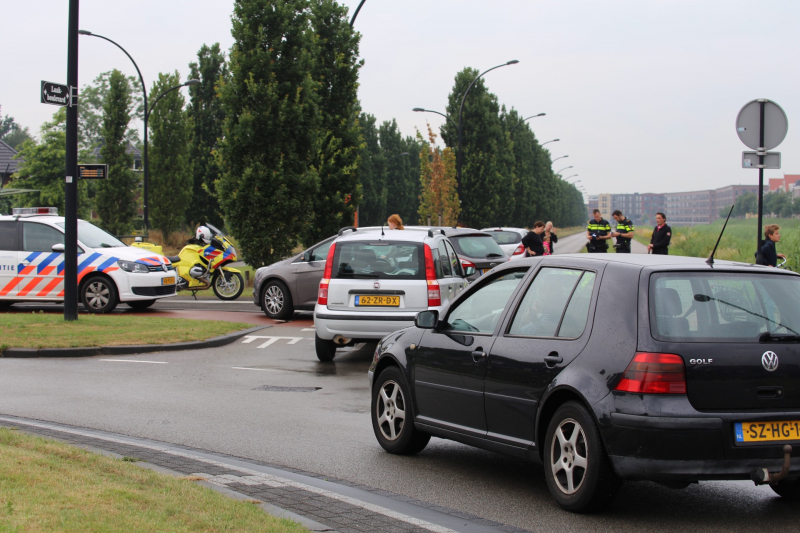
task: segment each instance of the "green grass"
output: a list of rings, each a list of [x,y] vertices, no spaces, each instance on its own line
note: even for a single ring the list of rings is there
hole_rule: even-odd
[[[0,313],[0,352],[7,347],[24,348],[50,348],[150,344],[157,344],[203,340],[252,327],[252,324],[204,320],[198,320],[132,316],[128,315],[81,315],[77,321],[67,323],[62,315],[40,313],[7,313]]]
[[[751,263],[755,263],[757,219],[744,220],[732,219],[725,230],[714,258]],[[688,227],[672,227],[673,233],[669,251],[670,255],[677,255],[699,257],[708,257],[714,246],[724,223],[724,219],[720,219],[711,224]],[[762,225],[775,224],[781,226],[781,240],[777,245],[778,252],[787,255],[789,266],[797,272],[800,267],[800,219],[769,219],[765,218]],[[635,239],[649,245],[652,229],[637,228]]]
[[[114,532],[149,531],[192,532],[256,532],[299,533],[308,531],[297,523],[269,515],[250,502],[233,500],[187,479],[175,478],[138,467],[130,462],[97,455],[66,444],[28,435],[0,427],[0,531],[18,532],[78,532],[91,531]]]

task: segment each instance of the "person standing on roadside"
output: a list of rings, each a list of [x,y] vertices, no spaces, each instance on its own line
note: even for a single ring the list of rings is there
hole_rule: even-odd
[[[404,230],[403,222],[398,214],[394,214],[389,217],[387,221],[387,225],[388,225],[390,230]]]
[[[671,228],[666,223],[666,214],[659,212],[656,215],[656,220],[657,224],[653,231],[650,243],[648,247],[648,252],[653,254],[662,255],[668,255],[668,248],[671,238]]]
[[[549,253],[554,254],[554,245],[558,240],[552,221],[548,221],[545,225],[543,240],[549,243]]]
[[[785,254],[778,254],[776,250],[776,245],[780,240],[780,227],[775,224],[765,226],[764,231],[764,242],[760,251],[761,253],[760,261],[757,261],[758,264],[776,267],[778,258],[785,259]]]
[[[608,245],[607,240],[612,238],[610,234],[611,230],[609,222],[601,217],[601,213],[599,209],[593,209],[594,218],[588,222],[586,236],[588,240],[587,249],[589,253],[607,253]]]
[[[622,214],[621,210],[615,210],[612,215],[616,222],[616,226],[615,231],[610,234],[612,237],[616,237],[616,243],[615,245],[616,253],[631,253],[631,241],[634,235],[634,226],[632,222]]]
[[[533,230],[528,233],[521,241],[526,250],[526,257],[541,256],[545,255],[545,250],[542,239],[542,235],[545,230],[545,224],[541,221],[537,221],[534,225]]]

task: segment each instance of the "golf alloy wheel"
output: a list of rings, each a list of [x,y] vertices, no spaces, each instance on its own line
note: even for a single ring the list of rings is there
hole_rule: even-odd
[[[89,284],[86,289],[87,302],[89,307],[94,310],[100,310],[108,304],[110,296],[110,291],[107,285],[101,281],[96,281]]]
[[[553,439],[550,456],[550,465],[556,485],[564,494],[571,495],[577,492],[581,487],[585,479],[588,465],[588,458],[586,436],[584,430],[576,420],[570,418],[562,421],[555,432],[555,439]]]
[[[392,381],[387,381],[382,384],[376,404],[376,413],[378,425],[384,438],[390,441],[394,441],[401,435],[406,418],[406,405],[402,390],[396,382]]]

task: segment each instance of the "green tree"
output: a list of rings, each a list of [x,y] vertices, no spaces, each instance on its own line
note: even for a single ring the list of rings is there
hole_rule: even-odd
[[[66,108],[60,108],[54,115],[52,122],[48,122],[43,125],[40,132],[41,143],[38,143],[31,139],[23,142],[16,158],[23,161],[17,171],[12,177],[13,188],[33,189],[39,192],[20,194],[13,199],[17,207],[58,207],[59,214],[65,215],[65,175],[66,135],[65,131],[66,117]],[[89,218],[90,211],[85,182],[78,182],[78,217]]]
[[[221,82],[219,91],[226,117],[217,153],[222,173],[217,189],[227,227],[240,242],[244,259],[249,265],[260,266],[289,255],[298,242],[297,236],[313,221],[312,200],[318,189],[316,174],[311,164],[317,157],[320,118],[318,105],[317,82],[312,78],[315,71],[314,40],[308,21],[310,4],[308,0],[236,0],[232,17],[232,34],[234,41],[230,55],[231,80]]]
[[[213,154],[221,137],[225,113],[216,92],[218,81],[227,79],[229,74],[224,54],[220,50],[219,42],[211,46],[203,45],[197,53],[198,62],[189,64],[191,73],[189,78],[200,80],[201,84],[189,86],[190,100],[188,112],[192,122],[192,135],[190,147],[193,186],[191,199],[185,218],[187,224],[194,225],[208,222],[216,226],[223,226],[222,214],[216,194],[216,182],[220,177],[220,171]]]
[[[379,128],[379,136],[381,148],[385,155],[386,183],[386,208],[383,218],[395,213],[400,215],[404,220],[413,221],[418,211],[419,205],[420,183],[420,161],[416,154],[420,154],[421,146],[413,137],[403,138],[398,128],[396,120],[384,121]]]
[[[138,182],[132,171],[132,157],[126,152],[127,146],[126,136],[131,115],[131,89],[127,79],[121,72],[113,70],[108,79],[108,89],[103,106],[103,124],[100,132],[104,142],[100,152],[103,162],[108,165],[108,178],[98,184],[95,200],[96,209],[100,217],[102,227],[114,235],[127,234],[132,228],[136,210],[135,192]]]
[[[387,207],[386,159],[381,146],[379,132],[376,126],[376,120],[374,116],[366,113],[362,113],[359,120],[363,142],[361,148],[360,165],[358,171],[358,175],[362,191],[362,199],[359,205],[359,226],[378,225],[388,217]]]
[[[319,114],[320,120],[317,152],[312,163],[318,177],[318,192],[309,198],[308,206],[313,216],[313,222],[305,226],[301,238],[303,242],[312,243],[334,234],[343,226],[351,225],[361,197],[358,176],[358,168],[360,152],[360,129],[358,123],[358,73],[363,62],[358,60],[358,47],[360,36],[349,24],[346,7],[332,0],[310,0],[310,24],[315,38],[313,49],[315,56],[313,78],[318,83],[316,90],[319,96]]]
[[[148,122],[152,132],[150,139],[150,179],[149,204],[153,227],[161,231],[165,241],[169,240],[169,235],[183,224],[191,196],[192,179],[189,158],[189,139],[191,128],[185,108],[185,99],[178,89],[167,92],[152,110]],[[173,74],[160,73],[150,92],[154,99],[169,90],[181,84],[180,77],[177,71]]]
[[[104,107],[110,87],[110,80],[112,71],[102,73],[95,78],[92,83],[83,87],[80,92],[80,104],[78,108],[79,118],[79,146],[83,153],[80,160],[85,161],[86,157],[102,138],[102,132],[104,117]],[[129,113],[132,120],[143,120],[144,111],[142,89],[137,77],[129,76],[125,78],[130,88]],[[138,130],[129,124],[125,134],[125,141],[137,146],[140,142]]]
[[[496,96],[489,92],[481,78],[472,87],[465,101],[462,117],[463,126],[462,137],[462,171],[460,193],[462,204],[462,223],[474,227],[482,227],[502,223],[515,209],[513,162],[513,153],[509,150],[499,115],[500,108]],[[456,75],[454,87],[448,98],[447,114],[457,121],[461,100],[461,96],[479,73],[476,69],[466,68]],[[448,121],[442,128],[442,137],[450,148],[458,147],[457,130]]]
[[[32,138],[27,127],[23,127],[16,122],[14,118],[7,115],[3,118],[0,114],[0,139],[16,150],[23,142]],[[0,105],[0,112],[2,108]]]

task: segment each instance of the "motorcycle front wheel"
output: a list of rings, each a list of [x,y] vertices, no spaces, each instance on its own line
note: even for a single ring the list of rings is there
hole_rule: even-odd
[[[240,297],[244,290],[244,281],[241,273],[221,270],[215,273],[212,283],[212,287],[215,295],[222,300],[235,300]]]

